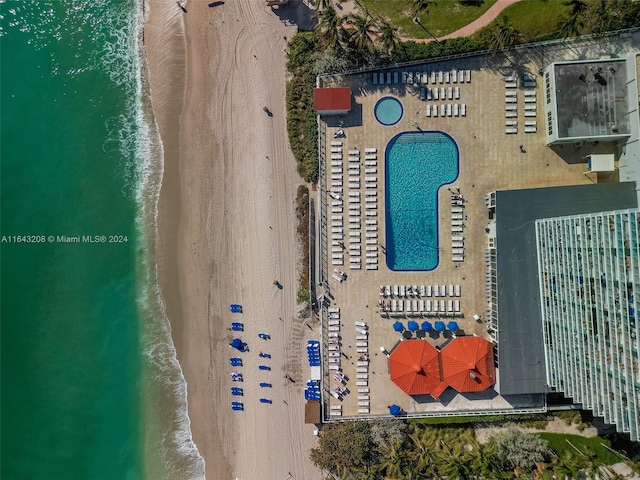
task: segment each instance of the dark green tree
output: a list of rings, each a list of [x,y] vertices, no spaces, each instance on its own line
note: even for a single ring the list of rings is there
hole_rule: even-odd
[[[384,18],[377,21],[377,27],[379,31],[379,36],[378,41],[386,54],[392,55],[400,42],[399,31],[399,27],[392,25],[388,19]]]
[[[326,425],[317,447],[311,450],[310,457],[316,466],[335,475],[350,471],[351,469],[366,468],[374,464],[375,456],[375,446],[371,438],[369,424],[365,422],[348,422],[344,423]]]
[[[423,14],[429,15],[429,8],[432,6],[437,6],[436,2],[432,0],[412,0],[412,4],[413,10],[412,12],[413,18],[418,18]]]
[[[323,43],[332,49],[339,47],[340,38],[343,33],[343,28],[342,24],[343,20],[338,14],[335,8],[330,4],[326,9],[315,11],[314,15],[318,20],[315,30],[318,36]]]
[[[520,32],[513,27],[510,23],[509,25],[508,16],[504,15],[501,19],[501,21],[495,25],[491,33],[489,44],[490,50],[497,51],[514,46],[518,43],[521,37]]]
[[[376,34],[373,19],[368,15],[357,15],[353,14],[348,16],[346,22],[349,27],[349,36],[352,43],[355,47],[362,52],[371,52],[373,45],[372,35]]]

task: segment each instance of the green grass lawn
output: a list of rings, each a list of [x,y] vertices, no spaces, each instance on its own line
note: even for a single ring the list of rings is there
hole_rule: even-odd
[[[501,12],[499,16],[494,22],[499,22],[505,14],[508,18],[508,23],[522,34],[524,42],[529,42],[552,38],[556,36],[552,34],[560,29],[558,25],[563,17],[568,16],[571,8],[565,1],[557,0],[523,0],[510,6]]]
[[[568,450],[573,454],[577,454],[576,450],[567,442],[567,440],[577,448],[582,451],[588,447],[596,456],[599,461],[606,465],[614,464],[623,460],[623,458],[606,449],[603,445],[610,447],[610,441],[597,436],[588,438],[577,435],[550,433],[545,432],[536,434],[549,442],[549,447],[555,451],[561,457],[564,451]]]
[[[497,0],[486,0],[479,6],[472,3],[465,3],[458,0],[436,0],[438,5],[430,5],[429,14],[423,14],[419,17],[421,22],[434,36],[442,36],[457,30],[483,15]],[[373,17],[385,16],[389,18],[392,24],[400,27],[401,36],[413,38],[428,38],[429,36],[421,27],[413,23],[412,16],[413,7],[411,0],[358,0]]]

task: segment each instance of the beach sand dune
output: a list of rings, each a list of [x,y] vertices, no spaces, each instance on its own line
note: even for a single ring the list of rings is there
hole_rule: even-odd
[[[152,100],[165,151],[165,168],[159,206],[157,257],[162,292],[173,331],[173,338],[188,387],[188,404],[194,441],[206,462],[207,478],[277,479],[289,477],[310,480],[322,478],[308,458],[308,450],[316,444],[312,426],[304,424],[303,384],[306,379],[303,342],[310,332],[296,316],[296,251],[294,198],[300,180],[286,139],[284,36],[294,35],[293,27],[285,27],[273,12],[257,0],[234,0],[210,9],[205,1],[188,1],[186,15],[171,0],[150,0],[144,41],[151,75]],[[232,320],[244,322],[245,330],[241,337],[252,350],[243,354],[245,412],[231,412],[229,364],[231,332],[226,329],[232,319],[228,307],[231,302],[243,303],[244,312]],[[273,356],[269,361],[257,357],[261,349]],[[259,388],[259,381],[272,382],[272,389]],[[258,332],[269,332],[271,340],[260,340]],[[258,364],[269,364],[271,372],[258,370]],[[271,398],[272,404],[259,403],[260,396]],[[296,384],[284,379],[285,374],[295,375]],[[272,284],[275,278],[285,287],[281,290]],[[262,110],[267,105],[272,115]]]

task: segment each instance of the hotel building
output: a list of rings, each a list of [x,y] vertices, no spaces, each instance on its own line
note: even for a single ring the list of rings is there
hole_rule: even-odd
[[[616,425],[618,431],[628,432],[632,440],[640,441],[640,389],[639,354],[640,350],[638,300],[640,293],[640,214],[638,209],[621,210],[537,219],[535,226],[547,386],[562,393],[609,423]]]

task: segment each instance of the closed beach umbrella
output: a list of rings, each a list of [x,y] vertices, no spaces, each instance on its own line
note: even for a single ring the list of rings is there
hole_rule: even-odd
[[[400,406],[394,404],[389,406],[389,411],[391,415],[396,416],[400,414],[402,411]]]
[[[404,326],[401,321],[396,321],[393,325],[393,327],[394,331],[399,332],[405,331],[404,330]]]
[[[426,321],[422,323],[421,327],[425,332],[429,332],[432,331],[433,328],[431,323]]]
[[[439,332],[441,332],[445,331],[446,327],[444,322],[440,321],[436,321],[435,324],[435,330]]]
[[[413,321],[409,321],[407,326],[408,330],[412,331],[413,332],[417,331],[419,328],[419,326],[417,322]]]
[[[241,351],[243,350],[243,341],[238,338],[234,338],[230,344],[230,346]]]
[[[459,327],[456,321],[449,321],[447,325],[448,330],[455,332],[459,330]]]

